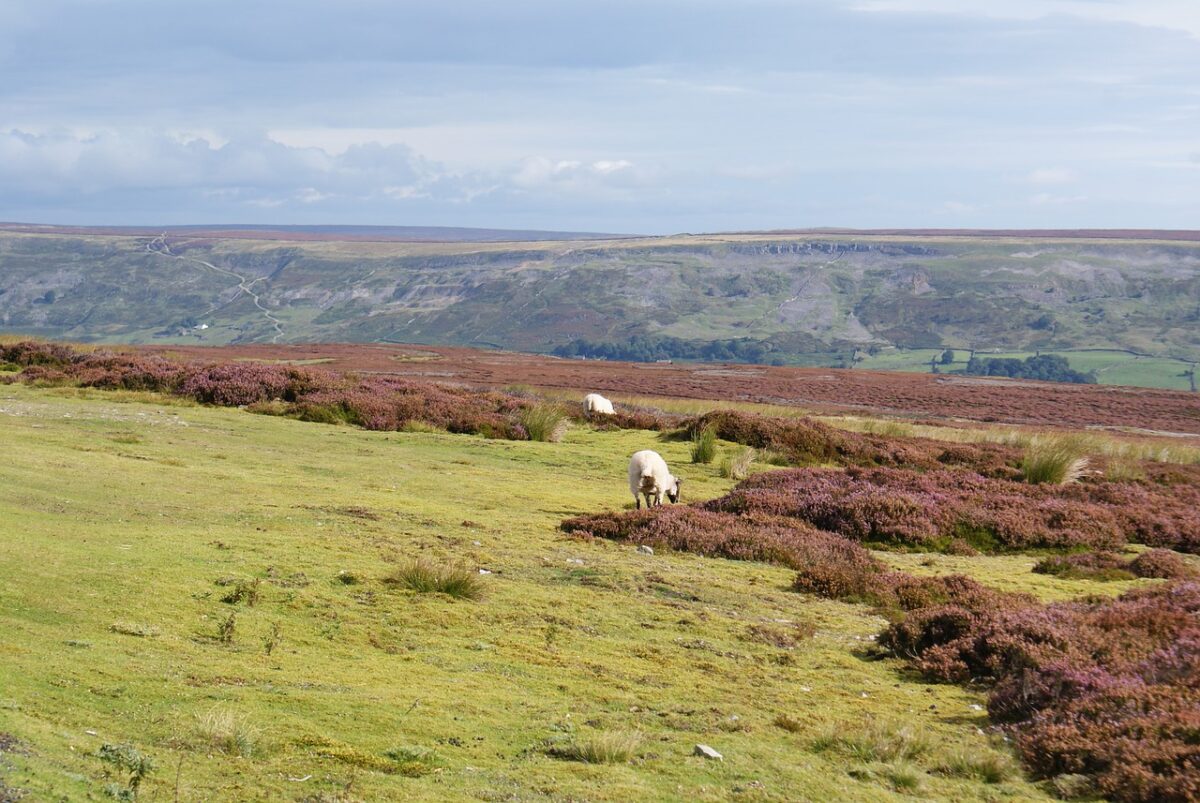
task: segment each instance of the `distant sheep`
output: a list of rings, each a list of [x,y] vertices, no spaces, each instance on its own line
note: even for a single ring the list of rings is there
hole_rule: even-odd
[[[645,497],[647,508],[661,505],[665,495],[673,504],[679,501],[681,480],[671,474],[665,461],[657,452],[650,450],[642,450],[632,456],[629,466],[628,475],[630,491],[634,495],[637,508],[641,508],[642,497]]]
[[[584,398],[585,412],[589,414],[602,414],[611,415],[615,412],[611,401],[597,393],[590,393]]]

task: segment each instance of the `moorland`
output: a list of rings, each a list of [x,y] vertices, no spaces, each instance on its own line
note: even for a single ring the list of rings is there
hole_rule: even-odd
[[[763,800],[1042,799],[1190,800],[1200,794],[1200,751],[1194,739],[1200,687],[1200,440],[1184,425],[1196,396],[1158,390],[1173,437],[1147,434],[1136,405],[1097,407],[1110,430],[937,413],[938,384],[911,385],[909,395],[932,398],[903,419],[866,406],[817,409],[751,398],[762,378],[725,371],[721,395],[709,399],[681,373],[616,394],[617,415],[589,420],[578,405],[587,384],[437,375],[438,352],[367,355],[425,375],[341,370],[335,362],[212,352],[177,354],[9,340],[0,343],[0,612],[8,646],[0,657],[0,794],[41,799],[117,796],[188,800],[627,799]],[[624,474],[630,452],[656,448],[685,481],[682,505],[633,512]],[[999,406],[1005,390],[1054,395],[1101,389],[993,383],[981,411]]]

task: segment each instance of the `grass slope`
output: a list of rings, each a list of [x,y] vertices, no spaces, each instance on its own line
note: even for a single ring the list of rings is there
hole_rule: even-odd
[[[899,722],[954,754],[990,754],[981,696],[954,686],[917,683],[893,661],[867,661],[862,650],[883,623],[864,608],[789,593],[792,572],[772,567],[565,540],[555,526],[566,515],[627,504],[624,472],[628,453],[652,445],[679,469],[691,499],[715,496],[732,485],[711,466],[690,465],[685,441],[659,442],[646,432],[572,429],[562,443],[507,442],[437,434],[377,433],[184,405],[141,396],[3,386],[0,395],[0,625],[7,636],[0,657],[0,732],[17,736],[25,752],[5,753],[0,782],[42,798],[97,799],[106,781],[97,753],[101,745],[130,742],[158,763],[141,790],[148,799],[215,800],[275,799],[692,800],[887,800],[911,794],[958,800],[1043,799],[1042,790],[1017,779],[993,783],[934,772],[938,754],[894,764],[873,755],[848,756],[813,745],[866,720]],[[381,580],[415,559],[487,570],[484,599],[474,602],[390,587]],[[1127,583],[1092,584],[1027,573],[1028,558],[937,558],[984,579],[1054,598],[1093,590],[1117,594]],[[232,589],[258,578],[256,604],[222,602]],[[762,634],[815,632],[791,649]],[[725,754],[721,764],[691,755],[700,741]],[[615,763],[588,763],[551,756],[606,756]],[[236,611],[231,644],[217,635]]]

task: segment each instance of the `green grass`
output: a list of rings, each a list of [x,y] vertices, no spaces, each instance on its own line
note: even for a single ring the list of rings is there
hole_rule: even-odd
[[[1087,350],[977,352],[980,357],[1025,359],[1039,353],[1058,355],[1067,359],[1072,369],[1084,372],[1094,371],[1100,384],[1122,385],[1190,391],[1190,381],[1182,374],[1190,368],[1190,362],[1164,357],[1149,357],[1118,350],[1095,349]],[[930,360],[942,354],[942,349],[909,349],[887,348],[872,356],[866,356],[855,364],[857,368],[869,370],[892,370],[923,373],[930,373]],[[969,349],[953,349],[957,360],[951,365],[938,365],[939,371],[943,373],[965,370],[970,353]]]
[[[714,460],[717,450],[717,440],[715,430],[711,427],[705,427],[694,434],[691,440],[690,458],[692,463],[703,464],[709,464]]]
[[[631,545],[569,541],[555,528],[566,515],[629,506],[625,472],[630,453],[652,447],[680,470],[693,499],[712,498],[732,486],[712,465],[688,463],[690,444],[640,432],[571,428],[562,443],[515,442],[433,433],[381,433],[166,402],[142,395],[0,386],[0,623],[7,645],[0,653],[0,731],[18,737],[30,749],[5,755],[4,785],[29,790],[31,800],[100,798],[116,772],[98,757],[103,744],[130,745],[157,767],[140,781],[141,798],[163,800],[179,800],[323,799],[726,800],[756,780],[765,799],[878,801],[904,798],[909,771],[862,773],[838,751],[812,751],[810,733],[869,715],[915,725],[939,743],[986,751],[980,691],[918,682],[895,660],[867,660],[865,649],[884,622],[865,608],[788,592],[792,573],[776,567],[678,554],[640,555]],[[1117,593],[1133,583],[1092,584],[1031,574],[1023,557],[971,558],[890,556],[914,572],[967,571],[991,584],[1055,599],[1088,592]],[[478,603],[398,590],[381,579],[416,557],[435,565],[486,569],[487,596]],[[935,799],[1047,799],[1046,792],[1016,776],[1000,784],[931,771],[918,778],[922,794]],[[549,739],[607,733],[640,735],[635,762],[598,763],[559,760],[544,751]],[[746,636],[752,625],[784,630],[799,622],[812,634],[788,646]],[[242,582],[260,581],[256,603],[221,601]],[[725,762],[709,762],[691,754],[701,741],[722,752]],[[235,716],[235,723],[200,724],[214,711]],[[219,636],[230,615],[237,617],[228,643]],[[784,713],[793,730],[772,725]],[[112,440],[117,430],[139,438]]]

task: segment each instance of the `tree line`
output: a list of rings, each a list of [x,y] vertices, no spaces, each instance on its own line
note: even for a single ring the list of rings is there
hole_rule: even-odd
[[[1044,381],[1093,384],[1098,382],[1093,372],[1082,372],[1071,369],[1067,359],[1059,355],[1040,355],[1023,359],[1011,358],[992,358],[973,356],[968,362],[965,373],[969,375],[1006,377]]]

